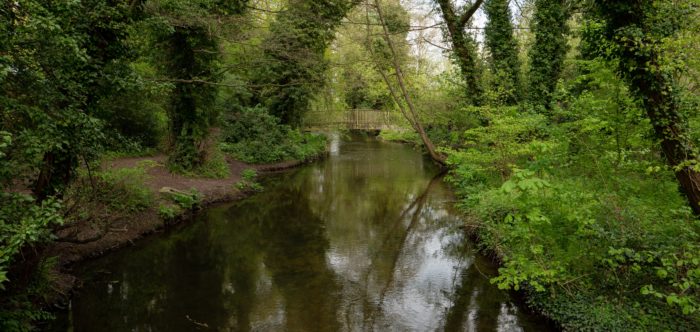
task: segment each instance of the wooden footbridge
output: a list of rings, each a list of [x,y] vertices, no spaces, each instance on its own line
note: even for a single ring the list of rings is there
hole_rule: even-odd
[[[309,115],[306,122],[306,127],[315,129],[324,128],[332,128],[354,130],[381,130],[393,128],[399,123],[395,114],[385,110],[363,109],[349,109],[344,112],[342,116],[336,116],[330,119],[329,116],[317,112]]]

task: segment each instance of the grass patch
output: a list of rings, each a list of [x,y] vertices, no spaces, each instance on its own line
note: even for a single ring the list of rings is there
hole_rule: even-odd
[[[420,138],[416,132],[412,130],[381,130],[379,137],[385,141],[404,142],[419,145],[417,144],[421,144]]]
[[[89,214],[94,211],[103,211],[96,206],[101,205],[110,213],[130,214],[142,211],[154,205],[155,197],[152,192],[145,184],[148,177],[146,172],[147,168],[155,166],[154,161],[146,161],[133,168],[124,168],[90,172],[82,169],[79,173],[78,180],[69,188],[66,194],[66,200],[68,204],[79,205],[80,214]]]

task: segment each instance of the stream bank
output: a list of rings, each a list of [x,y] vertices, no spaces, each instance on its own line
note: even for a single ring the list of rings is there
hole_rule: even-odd
[[[151,234],[159,232],[192,219],[198,211],[214,204],[239,200],[257,192],[249,187],[242,188],[239,184],[245,181],[241,174],[247,170],[254,170],[257,178],[296,167],[324,157],[320,156],[304,161],[287,161],[269,164],[249,164],[228,158],[226,162],[229,169],[229,176],[225,178],[197,178],[169,172],[165,165],[167,157],[162,155],[152,157],[118,158],[104,162],[101,168],[105,170],[121,170],[138,168],[145,164],[146,175],[143,184],[156,199],[146,209],[123,216],[115,216],[104,233],[96,235],[95,221],[90,219],[79,221],[57,232],[58,240],[51,244],[47,250],[47,257],[57,257],[57,263],[52,276],[56,297],[48,301],[49,305],[65,301],[80,283],[79,279],[72,275],[71,266],[85,260],[98,257],[126,246],[134,245],[136,241]],[[159,211],[159,207],[173,202],[163,192],[196,193],[196,202],[189,208],[177,209],[173,215],[165,217]],[[71,239],[62,241],[62,237]]]
[[[464,329],[542,331],[550,328],[541,318],[530,314],[505,292],[490,284],[489,280],[496,272],[496,266],[473,250],[461,227],[461,216],[453,210],[454,195],[436,175],[440,170],[411,147],[364,137],[350,137],[345,140],[332,139],[328,159],[264,178],[265,191],[242,200],[209,208],[195,216],[195,221],[185,227],[177,227],[100,258],[74,265],[74,270],[85,284],[73,299],[71,308],[57,323],[56,331],[129,330],[149,330],[188,331],[201,326],[224,330],[308,330],[331,331],[356,330],[437,330],[455,331]]]

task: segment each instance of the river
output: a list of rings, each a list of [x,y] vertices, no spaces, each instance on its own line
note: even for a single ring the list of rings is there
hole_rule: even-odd
[[[57,320],[54,330],[61,331],[456,331],[545,331],[550,329],[541,318],[528,313],[508,294],[488,282],[497,271],[493,263],[478,254],[460,229],[460,215],[453,208],[454,198],[450,190],[437,176],[438,170],[417,151],[406,145],[383,142],[373,138],[334,136],[330,139],[330,155],[325,160],[262,179],[265,191],[240,201],[205,209],[190,223],[140,241],[133,246],[76,266],[76,272],[85,284],[71,301],[70,310]]]

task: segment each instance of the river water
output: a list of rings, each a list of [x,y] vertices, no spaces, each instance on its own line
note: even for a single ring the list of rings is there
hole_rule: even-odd
[[[207,209],[191,223],[77,267],[78,273],[86,284],[71,301],[71,309],[57,324],[56,330],[87,331],[504,331],[541,331],[549,329],[541,319],[526,313],[509,295],[488,282],[496,268],[489,260],[475,253],[459,228],[460,216],[452,207],[455,197],[437,176],[438,170],[418,152],[407,146],[360,137],[340,137],[336,135],[331,137],[330,156],[325,160],[263,179],[264,191],[244,200]]]

